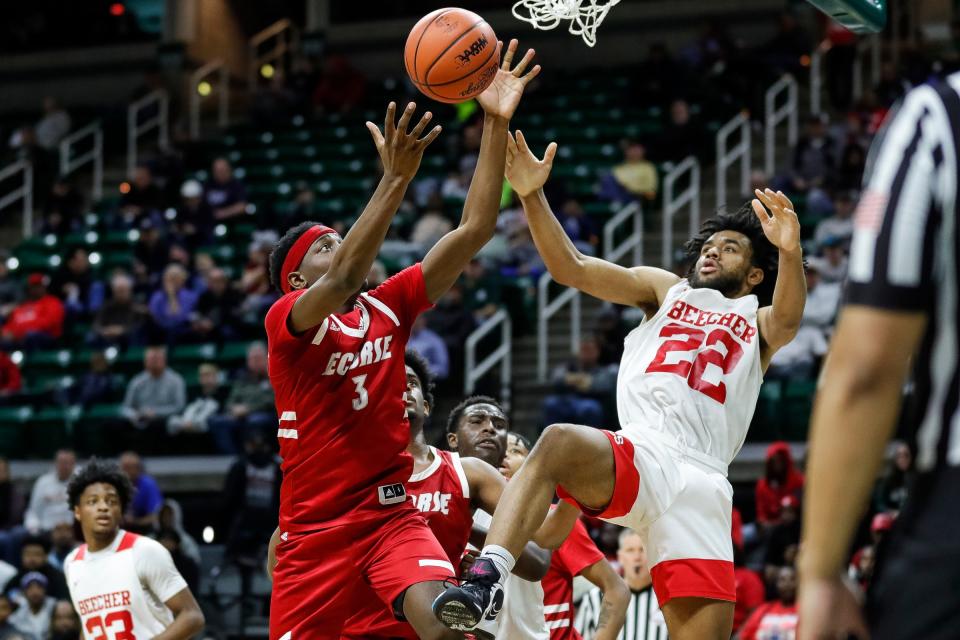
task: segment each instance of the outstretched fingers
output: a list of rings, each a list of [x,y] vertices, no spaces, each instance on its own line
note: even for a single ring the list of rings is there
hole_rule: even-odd
[[[438,136],[441,132],[443,128],[439,125],[436,125],[426,136],[418,140],[417,144],[421,145],[421,148],[425,148],[431,144]]]
[[[416,104],[413,102],[409,102],[401,115],[396,130],[407,136],[409,123],[416,108]]]
[[[542,163],[551,168],[558,149],[558,146],[556,142],[550,142],[547,147],[545,151],[544,157]]]
[[[415,138],[419,138],[425,128],[432,118],[432,114],[429,110],[423,114],[423,115],[419,121],[409,135]]]
[[[502,59],[501,70],[509,71],[512,65],[512,61],[518,46],[518,39],[511,39],[508,45],[507,50]],[[498,42],[498,47],[502,47],[502,42]]]
[[[383,133],[383,137],[386,139],[391,139],[396,130],[395,126],[396,120],[396,102],[391,101],[388,105],[385,117]]]
[[[366,126],[372,137],[376,147],[379,151],[383,146],[385,141],[383,135],[378,127],[374,123],[367,121]]]
[[[534,49],[530,48],[512,71],[512,74],[516,77],[520,78],[533,59],[535,55]]]

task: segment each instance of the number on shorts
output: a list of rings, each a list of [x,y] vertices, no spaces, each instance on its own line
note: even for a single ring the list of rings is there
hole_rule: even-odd
[[[86,630],[91,636],[93,640],[136,640],[133,630],[133,621],[130,612],[125,610],[118,610],[103,617],[97,616],[89,618],[85,624]],[[114,627],[119,621],[119,628]]]
[[[352,405],[354,410],[358,411],[364,409],[368,403],[368,393],[364,386],[367,375],[363,374],[352,378],[352,380],[355,384],[355,391],[358,397],[353,399]]]
[[[715,384],[703,379],[708,364],[713,364],[721,369],[723,374],[727,374],[736,366],[743,354],[743,349],[733,336],[723,329],[718,328],[707,334],[698,329],[691,328],[675,323],[670,323],[662,328],[659,335],[664,338],[682,335],[682,339],[672,339],[664,341],[655,357],[646,370],[647,373],[655,372],[672,373],[687,379],[689,386],[722,404],[726,398],[726,387],[723,381]],[[667,353],[697,351],[696,355],[691,361],[683,360],[670,364],[666,363]]]

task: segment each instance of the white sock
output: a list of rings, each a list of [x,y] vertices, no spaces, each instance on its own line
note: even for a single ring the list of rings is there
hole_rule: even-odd
[[[486,545],[482,550],[480,556],[489,559],[499,571],[501,578],[500,582],[504,582],[516,563],[516,560],[508,550],[503,547],[495,545]]]

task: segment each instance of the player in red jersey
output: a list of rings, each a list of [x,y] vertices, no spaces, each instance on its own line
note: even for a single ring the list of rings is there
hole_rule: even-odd
[[[590,537],[583,523],[578,519],[569,535],[560,547],[552,554],[550,568],[542,580],[544,612],[551,640],[578,640],[582,637],[573,626],[574,611],[573,596],[573,579],[580,574],[599,588],[603,595],[602,608],[594,640],[616,640],[623,624],[630,597],[629,589]],[[529,453],[531,446],[519,433],[509,433],[507,453],[501,466],[501,472],[509,479],[517,472]]]
[[[507,128],[527,83],[540,72],[538,66],[523,75],[534,54],[531,49],[511,72],[517,42],[512,40],[492,85],[477,98],[485,114],[478,162],[458,227],[442,238],[421,262],[397,274],[372,291],[358,295],[425,149],[439,133],[439,126],[420,139],[431,116],[428,112],[408,134],[415,106],[411,103],[395,125],[395,105],[390,103],[383,131],[367,122],[383,165],[383,177],[366,209],[342,241],[332,229],[308,222],[287,231],[270,256],[271,280],[285,294],[270,308],[265,321],[269,347],[269,374],[275,393],[284,478],[281,491],[280,536],[271,605],[270,640],[339,638],[344,621],[355,610],[364,582],[423,638],[457,638],[424,612],[452,574],[446,555],[406,495],[404,485],[412,470],[413,458],[405,452],[410,432],[404,405],[405,373],[402,356],[414,319],[452,286],[470,259],[494,234],[504,171]]]

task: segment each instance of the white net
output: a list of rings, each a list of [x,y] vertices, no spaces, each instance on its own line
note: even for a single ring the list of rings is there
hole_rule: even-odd
[[[621,0],[520,0],[513,5],[512,12],[515,17],[531,24],[537,29],[547,30],[555,28],[563,21],[570,20],[569,33],[581,36],[587,45],[593,47],[596,42],[596,30],[612,7],[618,4]]]

